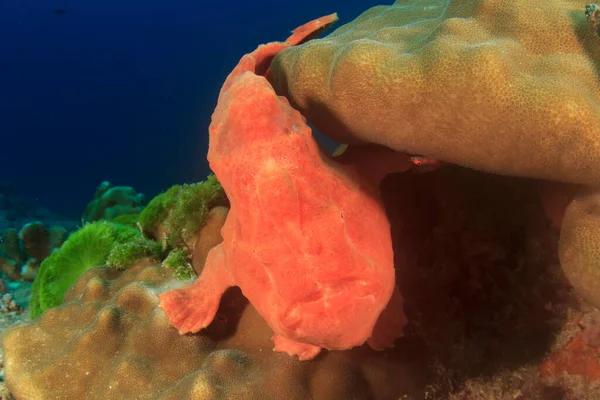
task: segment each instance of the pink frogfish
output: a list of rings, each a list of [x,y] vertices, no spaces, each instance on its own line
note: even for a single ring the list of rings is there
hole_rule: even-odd
[[[199,332],[213,321],[223,294],[229,287],[237,286],[273,330],[274,350],[298,356],[300,360],[311,360],[323,349],[342,350],[368,343],[373,349],[380,350],[393,345],[406,323],[402,297],[396,286],[390,226],[378,190],[378,181],[384,174],[373,172],[374,160],[391,166],[384,154],[352,153],[333,158],[321,150],[303,116],[291,106],[285,97],[278,96],[266,78],[271,60],[281,50],[300,43],[335,21],[338,17],[334,14],[313,21],[297,29],[287,41],[266,44],[243,56],[223,85],[209,130],[209,163],[228,196],[231,207],[222,231],[223,242],[210,251],[203,270],[193,285],[168,291],[160,295],[160,305],[168,315],[169,321],[182,334]],[[392,160],[399,171],[411,168],[410,158]]]

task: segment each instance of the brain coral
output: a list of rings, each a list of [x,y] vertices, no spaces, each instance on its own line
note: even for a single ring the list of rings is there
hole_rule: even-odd
[[[278,93],[284,95],[323,133],[345,143],[372,142],[410,153],[424,155],[461,165],[490,172],[596,185],[600,184],[600,91],[596,69],[600,51],[600,42],[594,31],[593,23],[586,21],[584,2],[573,0],[528,1],[524,0],[398,0],[391,6],[374,7],[326,37],[284,50],[275,57],[268,77]]]
[[[400,387],[414,391],[418,380],[410,377],[403,362],[391,362],[386,355],[362,349],[352,352],[328,353],[318,364],[304,363],[272,351],[271,331],[253,307],[249,305],[238,289],[226,294],[215,323],[200,334],[181,335],[169,325],[166,315],[159,307],[157,294],[179,284],[172,276],[170,270],[144,262],[122,271],[99,267],[87,270],[65,296],[65,304],[46,312],[33,322],[14,325],[3,335],[6,384],[17,400],[72,399],[157,400],[266,399],[385,399],[403,391]]]

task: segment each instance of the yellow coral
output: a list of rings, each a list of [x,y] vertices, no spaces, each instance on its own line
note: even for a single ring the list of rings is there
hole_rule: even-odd
[[[158,305],[158,293],[182,284],[172,278],[171,270],[143,261],[120,272],[103,266],[85,272],[66,294],[64,304],[49,310],[32,322],[15,324],[3,334],[5,381],[12,395],[18,400],[81,399],[141,400],[286,399],[294,400],[351,398],[354,393],[377,392],[390,388],[376,388],[377,379],[397,380],[394,364],[386,355],[361,351],[327,354],[317,365],[303,363],[272,351],[271,330],[238,290],[227,292],[214,322],[203,334],[181,335],[168,323],[166,315]],[[376,378],[367,373],[374,366],[379,372]],[[371,393],[359,398],[383,398]]]
[[[600,189],[586,189],[581,190],[567,208],[562,225],[559,248],[561,265],[570,282],[581,296],[596,307],[600,307]]]
[[[326,37],[284,50],[275,57],[269,77],[279,94],[283,94],[322,132],[344,143],[371,142],[382,144],[394,149],[427,156],[485,171],[595,185],[600,184],[600,92],[596,70],[600,46],[592,23],[586,20],[584,3],[573,0],[548,0],[543,2],[522,0],[430,0],[422,1],[398,0],[394,5],[374,7]]]

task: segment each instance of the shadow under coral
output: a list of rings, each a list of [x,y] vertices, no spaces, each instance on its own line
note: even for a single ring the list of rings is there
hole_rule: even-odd
[[[550,351],[567,320],[569,312],[577,303],[560,268],[557,251],[558,231],[551,227],[541,205],[534,181],[482,173],[459,167],[446,167],[426,174],[408,174],[389,176],[382,184],[383,197],[391,220],[396,259],[397,281],[405,298],[405,307],[410,322],[406,332],[405,341],[414,336],[423,339],[430,354],[430,389],[443,399],[451,392],[460,392],[470,379],[494,378],[506,372],[531,368],[532,375],[536,377],[535,368]],[[513,382],[509,385],[520,387],[537,385],[535,396],[545,391],[544,384],[530,382]]]

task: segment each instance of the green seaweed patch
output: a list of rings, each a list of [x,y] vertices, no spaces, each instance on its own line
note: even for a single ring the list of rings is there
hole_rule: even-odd
[[[166,220],[172,207],[176,204],[179,193],[181,189],[181,185],[174,185],[165,192],[158,195],[152,199],[139,216],[139,222],[144,232],[152,232],[156,230],[158,226]]]
[[[81,229],[71,234],[61,246],[42,262],[33,283],[30,307],[30,315],[32,319],[51,308],[61,305],[67,289],[72,286],[82,273],[95,266],[104,265],[112,249],[117,245],[135,240],[141,236],[139,230],[125,225],[104,221],[85,224]]]
[[[165,259],[162,264],[163,266],[172,270],[174,276],[178,279],[182,281],[188,280],[196,276],[196,274],[191,263],[191,258],[189,252],[186,248],[179,248],[171,251]]]
[[[216,206],[223,205],[227,205],[227,198],[221,185],[213,173],[203,182],[181,186],[177,202],[171,212],[169,220],[168,233],[168,243],[173,247],[184,247],[197,233],[204,224],[211,209]]]
[[[126,214],[120,215],[110,220],[111,222],[129,226],[131,227],[135,227],[137,228],[140,216],[140,213],[133,213],[131,214]]]
[[[120,270],[124,270],[131,265],[143,259],[149,259],[159,263],[163,258],[164,249],[160,243],[144,237],[139,237],[132,241],[116,245],[111,251],[107,259],[106,264],[110,267]]]

